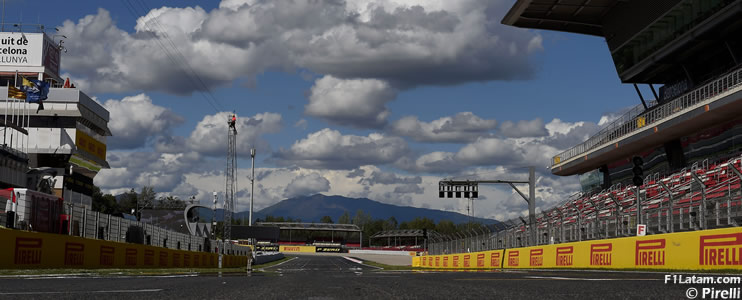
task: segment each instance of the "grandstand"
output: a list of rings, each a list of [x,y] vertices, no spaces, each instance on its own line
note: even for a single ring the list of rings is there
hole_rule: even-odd
[[[634,85],[641,103],[585,141],[553,156],[551,173],[562,176],[580,175],[584,189],[555,207],[545,209],[537,218],[537,245],[636,235],[636,224],[645,224],[649,234],[738,226],[742,221],[742,148],[737,137],[742,134],[742,38],[742,0],[602,0],[588,1],[518,0],[502,20],[503,24],[525,28],[550,30],[591,35],[604,38],[611,53],[618,75],[622,82]],[[474,238],[442,238],[430,244],[430,253],[446,253],[526,246],[529,237],[528,224],[521,220],[508,220],[504,227]],[[655,99],[646,101],[638,84],[648,84]]]
[[[257,225],[269,227],[278,227],[280,231],[277,243],[274,245],[310,246],[314,246],[326,248],[338,248],[346,251],[350,248],[359,248],[362,237],[362,231],[357,225],[349,224],[317,223],[270,222],[258,222]]]

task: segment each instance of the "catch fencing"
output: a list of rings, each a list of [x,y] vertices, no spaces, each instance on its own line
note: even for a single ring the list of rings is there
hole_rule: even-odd
[[[536,245],[529,245],[530,235],[530,225],[525,218],[513,219],[493,225],[474,228],[453,234],[429,238],[428,253],[433,254],[462,253],[602,239],[637,236],[637,224],[645,225],[647,235],[719,228],[736,227],[742,222],[742,158],[737,157],[721,163],[711,164],[706,161],[695,163],[689,168],[662,178],[657,173],[647,177],[641,187],[615,185],[610,188],[594,194],[575,194],[567,200],[537,215]]]

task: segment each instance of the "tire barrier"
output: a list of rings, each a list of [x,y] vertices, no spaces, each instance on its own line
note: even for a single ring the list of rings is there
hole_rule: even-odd
[[[66,268],[77,268],[81,269],[94,268],[218,268],[218,253],[176,250],[159,247],[83,238],[73,236],[23,231],[0,228],[0,269]],[[243,255],[223,255],[222,260],[223,267],[237,267],[246,266],[249,250],[246,246]]]
[[[619,238],[538,246],[456,254],[413,257],[413,267],[444,269],[467,269],[522,268],[531,269],[544,268],[551,269],[566,268],[589,269],[652,269],[693,270],[742,270],[742,227],[654,235],[648,236]]]

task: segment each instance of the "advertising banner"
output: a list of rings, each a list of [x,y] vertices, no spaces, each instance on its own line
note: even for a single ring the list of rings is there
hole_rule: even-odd
[[[423,267],[464,269],[487,268],[520,268],[533,269],[537,268],[624,269],[664,269],[687,270],[715,269],[720,270],[742,270],[742,228],[726,228],[720,229],[609,239],[578,242],[472,253],[428,256],[419,257],[419,265]],[[441,261],[438,266],[428,264],[434,261]]]

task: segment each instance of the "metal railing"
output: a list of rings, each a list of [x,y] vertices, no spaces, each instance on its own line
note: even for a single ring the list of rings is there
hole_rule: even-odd
[[[616,185],[609,189],[590,195],[576,194],[558,205],[544,211],[537,216],[536,241],[540,245],[631,236],[635,235],[637,224],[647,224],[647,235],[655,234],[738,226],[742,221],[742,158],[736,158],[710,167],[707,161],[661,179],[649,176],[641,187]],[[494,225],[430,239],[428,254],[439,254],[460,253],[529,246],[529,224],[521,218],[510,220]],[[637,203],[641,206],[641,215],[637,215],[638,208]]]
[[[742,68],[739,68],[706,84],[662,105],[658,105],[655,99],[648,104],[649,108],[645,110],[643,106],[639,105],[633,108],[618,119],[609,124],[596,134],[585,141],[553,157],[552,167],[558,165],[598,147],[612,143],[640,129],[672,117],[685,113],[687,109],[693,108],[702,102],[720,94],[735,89],[742,89]]]
[[[180,250],[203,252],[215,252],[218,248],[220,253],[234,255],[247,255],[244,247],[238,249],[238,246],[228,243],[224,244],[220,241],[205,238],[177,232],[159,227],[155,224],[130,220],[90,210],[83,206],[66,202],[64,206],[70,220],[69,230],[65,230],[67,235],[100,240],[141,244]],[[25,222],[21,222],[20,229],[34,230]],[[3,224],[6,217],[4,213],[0,215]]]

